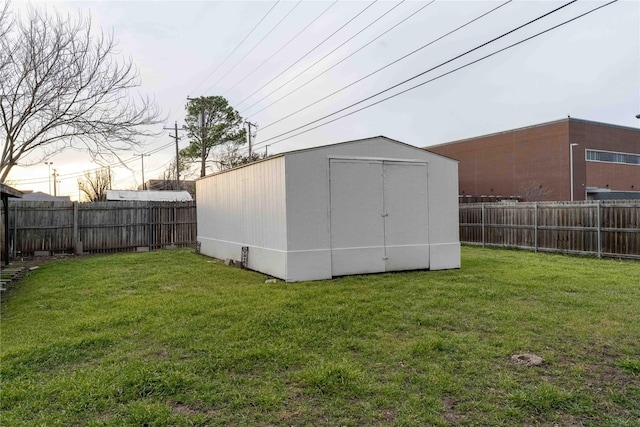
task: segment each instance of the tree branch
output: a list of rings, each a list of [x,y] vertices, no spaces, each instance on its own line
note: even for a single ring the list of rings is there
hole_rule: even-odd
[[[0,13],[0,84],[0,111],[3,121],[0,136],[4,141],[0,169],[0,180],[4,180],[18,161],[34,154],[47,158],[52,148],[57,152],[69,148],[86,150],[95,158],[113,158],[116,150],[130,149],[140,144],[140,138],[156,134],[148,127],[161,122],[159,110],[150,98],[139,96],[133,99],[130,92],[140,85],[140,77],[131,60],[118,57],[113,35],[100,32],[94,36],[90,19],[63,17],[55,12],[52,16],[36,8],[29,9],[29,20],[22,22],[11,20],[6,6]]]

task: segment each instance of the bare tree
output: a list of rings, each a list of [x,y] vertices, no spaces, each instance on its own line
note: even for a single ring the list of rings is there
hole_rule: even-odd
[[[219,170],[224,170],[247,164],[251,162],[265,158],[264,153],[252,151],[250,158],[248,153],[243,154],[239,151],[245,148],[233,141],[225,143],[220,151],[216,159]]]
[[[4,40],[8,35],[13,26],[13,18],[9,10],[9,3],[7,0],[4,4],[0,10],[0,40]],[[8,67],[10,55],[10,51],[4,51],[4,43],[0,44],[3,48],[0,52],[0,76],[4,71],[4,69]],[[0,93],[0,97],[4,97],[1,91]]]
[[[9,31],[11,27],[12,23],[12,19],[9,12],[9,2],[7,1],[4,5],[0,11],[0,38],[5,36]]]
[[[14,19],[5,6],[0,16],[0,58],[0,113],[2,118],[0,140],[4,139],[0,169],[0,181],[4,180],[18,161],[28,158],[35,163],[48,158],[54,153],[68,148],[88,150],[94,160],[112,161],[117,158],[116,151],[129,149],[140,143],[139,137],[153,135],[147,126],[161,123],[158,109],[148,97],[130,95],[131,91],[140,85],[139,74],[130,59],[123,59],[118,56],[113,35],[93,31],[90,18],[80,16],[76,19],[56,13],[51,14],[36,8],[30,8],[26,19]]]
[[[90,202],[101,201],[107,201],[107,190],[111,188],[112,177],[110,168],[103,167],[94,171],[93,175],[89,172],[85,172],[84,178],[78,178],[78,188],[86,197]]]
[[[522,198],[523,201],[539,201],[544,200],[551,194],[553,190],[549,187],[545,187],[540,181],[532,180],[523,182],[518,189],[519,194],[517,195]]]
[[[176,161],[174,160],[168,165],[160,178],[159,178],[171,183],[170,188],[166,189],[180,190],[180,179],[185,179],[185,175],[190,175],[190,169],[191,163],[182,157],[180,157],[178,167],[180,174],[179,176],[176,176]]]

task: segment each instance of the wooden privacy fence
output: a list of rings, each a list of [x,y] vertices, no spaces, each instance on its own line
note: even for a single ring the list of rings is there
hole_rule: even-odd
[[[10,256],[21,255],[26,256],[44,252],[54,253],[71,252],[87,252],[91,253],[147,250],[175,246],[195,246],[196,236],[196,202],[136,202],[122,201],[86,203],[60,202],[9,201],[9,236],[1,236],[10,240]]]
[[[460,230],[460,239],[462,243],[529,249],[536,251],[543,251],[582,254],[591,254],[601,256],[640,259],[640,201],[594,201],[588,202],[493,203],[469,204],[459,205]]]

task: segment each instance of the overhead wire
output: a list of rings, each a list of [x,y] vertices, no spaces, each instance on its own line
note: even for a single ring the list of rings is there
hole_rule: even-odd
[[[238,49],[247,39],[260,25],[273,10],[281,0],[277,0],[273,5],[251,30],[236,46],[223,60],[216,68],[212,71],[194,88],[192,92],[194,92],[226,62]]]
[[[232,89],[245,80],[254,73],[288,45],[313,24],[338,2],[338,0],[334,0],[326,9],[312,21],[267,59],[230,88],[222,95],[224,96]],[[275,4],[263,17],[250,32],[236,47],[229,56],[234,53],[246,39],[260,24],[273,9]],[[224,63],[224,61],[204,79],[191,91],[194,92]],[[171,116],[177,107],[173,107],[169,115]]]
[[[428,6],[435,2],[435,0],[430,1],[432,2],[427,3],[421,7],[374,38],[342,59],[304,83],[266,106],[251,114],[248,118],[249,119],[286,98],[317,79],[342,63],[354,55],[370,45],[406,21],[420,12]]]
[[[265,39],[276,29],[277,29],[284,20],[302,3],[302,0],[299,0],[261,39],[239,60],[222,76],[214,83],[208,88],[203,91],[205,94],[215,87],[228,75],[249,55],[259,46],[260,46]]]
[[[50,177],[46,176],[44,177],[38,177],[22,179],[16,179],[12,181],[24,185],[47,183]],[[82,171],[78,172],[74,172],[63,174],[56,174],[56,177],[62,179],[67,179],[78,178],[83,177],[85,173],[90,172],[96,170],[96,168],[92,168],[90,169],[86,169]],[[119,164],[113,164],[109,165],[105,165],[100,167],[107,167],[116,166]],[[125,160],[126,163],[133,162],[135,158]]]
[[[377,2],[377,0],[374,0],[343,25],[309,51],[295,62],[257,90],[257,91],[250,95],[238,104],[239,105],[246,100],[294,66],[316,49],[340,31]],[[299,35],[307,29],[336,4],[338,0],[335,1],[325,9],[311,22],[306,26],[277,51],[250,73],[234,85],[232,88],[236,86],[242,81],[243,81],[265,64],[272,57],[281,51],[294,40]],[[193,91],[197,90],[207,79],[225,63],[228,59],[244,42],[249,36],[260,24],[279,2],[279,0],[272,7],[245,37],[223,61],[197,85]]]
[[[340,113],[380,95],[438,68],[464,56],[483,47],[557,11],[578,1],[574,0],[505,33],[466,52],[401,82],[375,94],[334,112],[319,119],[309,122],[304,125],[262,141],[253,148],[257,149],[259,145],[271,146],[290,139],[364,110],[413,90],[491,57],[558,28],[614,3],[618,0],[613,0],[605,4],[601,5],[568,20],[493,52],[426,81],[418,84],[387,97],[345,114],[326,122],[268,144],[268,142],[289,134]],[[153,150],[149,154],[156,153],[174,144],[172,141],[171,143]],[[79,174],[72,174],[58,175],[61,177],[65,177]],[[127,163],[136,159],[134,159],[124,161]],[[48,178],[40,182],[47,182]]]
[[[286,137],[266,145],[271,146],[284,141],[316,129],[376,105],[437,80],[445,76],[453,73],[477,63],[521,44],[558,28],[614,3],[619,0],[613,0],[590,10],[540,32],[479,58],[449,71],[431,79],[406,89],[393,95],[377,101],[359,109],[348,113],[326,122],[292,135]],[[324,117],[323,119],[334,115],[345,110],[343,109]],[[296,129],[300,129],[316,122],[319,120],[316,120]],[[278,138],[278,136],[263,141],[262,143]],[[282,134],[283,135],[296,131],[295,130]]]
[[[245,81],[245,80],[256,72],[270,60],[278,54],[284,49],[292,42],[296,39],[305,31],[309,28],[317,21],[336,4],[338,0],[335,0],[317,16],[301,30],[297,33],[276,51],[270,55],[259,65],[228,89],[221,95],[225,96],[233,89],[239,84]]]
[[[133,157],[122,161],[103,165],[101,165],[97,168],[86,169],[79,172],[73,172],[65,174],[57,174],[56,176],[61,179],[70,179],[83,177],[87,172],[91,172],[102,167],[116,167],[135,162],[138,157]],[[47,183],[50,177],[45,177],[31,178],[12,180],[15,182],[24,185]],[[148,155],[155,154],[175,144],[175,142],[173,141],[169,143],[145,153],[143,154]]]
[[[365,7],[354,16],[327,37],[317,44],[311,49],[307,51],[304,55],[274,77],[266,83],[264,84],[242,100],[236,104],[236,109],[254,95],[278,78],[297,64],[326,42],[356,19],[367,10],[375,4],[379,0],[374,0]]]
[[[402,4],[403,4],[405,0],[401,0],[377,18],[368,24],[363,28],[347,39],[339,45],[316,61],[282,84],[275,89],[271,91],[242,111],[241,114],[249,110],[263,100],[281,89],[325,59],[331,55],[377,22]],[[433,3],[436,0],[433,0],[424,7],[425,7]]]
[[[516,27],[492,39],[462,53],[452,58],[400,82],[388,87],[385,89],[351,104],[332,113],[293,129],[275,136],[264,141],[262,143],[278,138],[287,134],[292,133],[302,128],[318,122],[335,115],[387,92],[434,70],[452,62],[460,58],[480,49],[505,37],[533,23],[559,11],[564,8],[578,1],[573,0],[542,15]]]
[[[365,80],[397,63],[402,61],[443,39],[494,12],[504,6],[512,2],[514,0],[507,0],[507,1],[472,19],[423,45],[387,64],[375,70],[339,89],[291,113],[279,119],[261,127],[262,130],[272,126],[305,110]],[[254,113],[254,115],[285,98],[299,89],[305,85],[303,85],[274,102],[268,106]],[[325,72],[329,71],[332,68],[328,68]],[[309,84],[313,79],[308,82]]]
[[[613,0],[610,2],[592,9],[584,13],[541,32],[505,47],[433,78],[407,89],[331,120],[319,125],[271,143],[267,144],[268,142],[286,135],[338,114],[360,104],[400,86],[425,74],[449,63],[483,47],[516,31],[559,10],[576,2],[578,0],[573,0],[545,14],[507,32],[466,52],[401,82],[371,96],[365,98],[353,104],[291,130],[267,139],[259,143],[254,145],[254,149],[262,148],[262,146],[270,146],[316,129],[391,99],[467,67],[472,65],[555,29],[578,19],[597,10],[616,2],[618,0]],[[473,20],[454,30],[455,31],[477,20],[498,8],[503,6],[511,1],[510,0],[495,8]],[[263,129],[283,120],[315,104],[312,104],[262,128]],[[338,92],[336,92],[317,101],[316,103],[321,101]],[[386,65],[389,66],[405,57]],[[347,86],[341,90],[347,89]],[[443,37],[451,33],[447,33]]]

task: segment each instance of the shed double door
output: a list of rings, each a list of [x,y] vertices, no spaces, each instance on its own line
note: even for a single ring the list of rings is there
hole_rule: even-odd
[[[331,159],[329,163],[330,198],[331,260],[333,276],[429,268],[427,169],[427,163],[416,162],[375,160]]]

